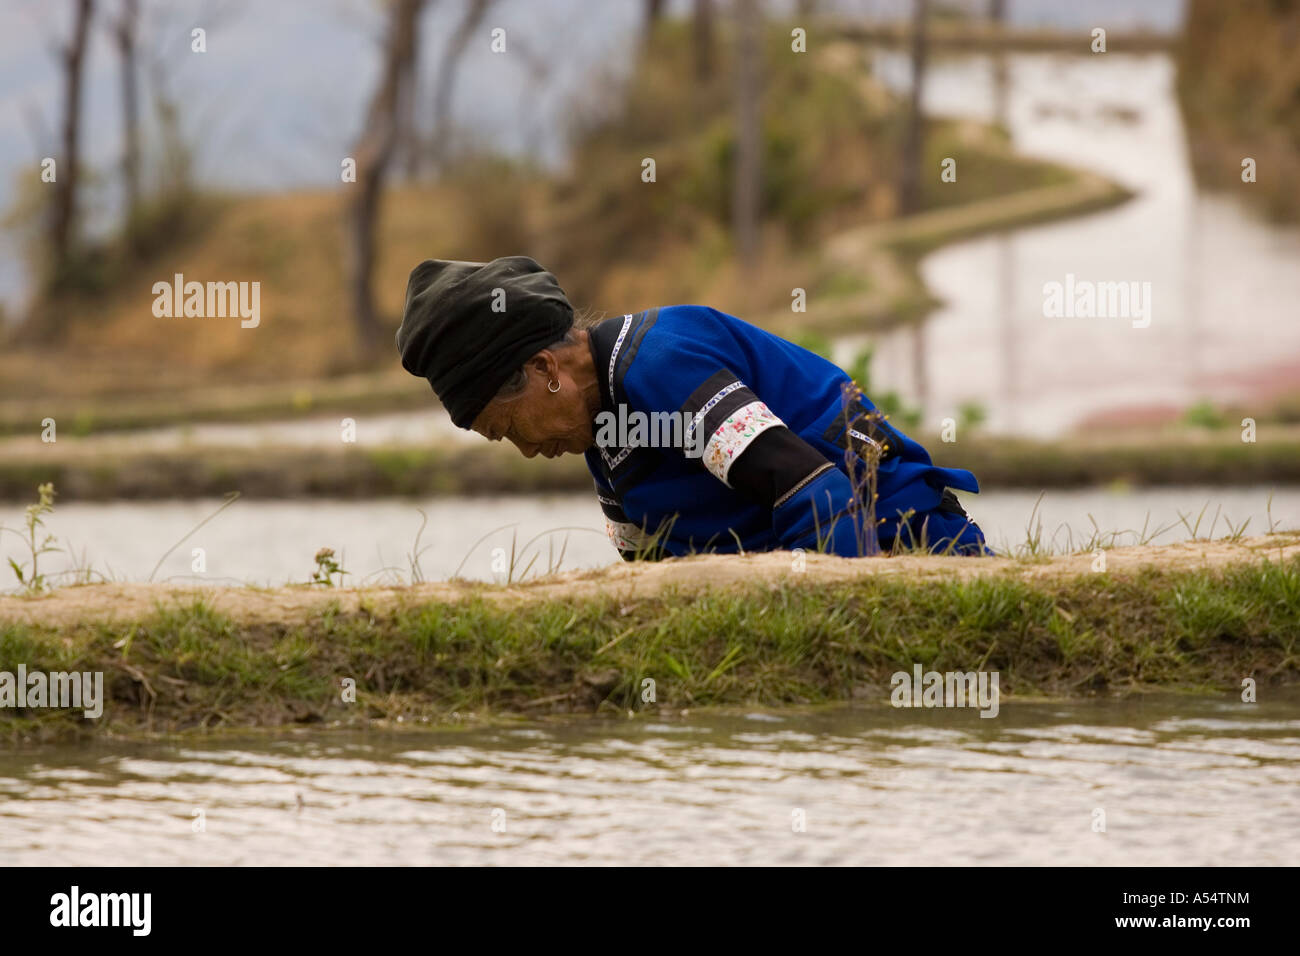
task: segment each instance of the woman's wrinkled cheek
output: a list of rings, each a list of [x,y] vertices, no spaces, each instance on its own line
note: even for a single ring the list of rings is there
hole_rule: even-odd
[[[583,440],[588,446],[594,443],[595,437],[594,423],[587,413],[585,408],[577,408],[574,413],[575,426],[572,433]]]

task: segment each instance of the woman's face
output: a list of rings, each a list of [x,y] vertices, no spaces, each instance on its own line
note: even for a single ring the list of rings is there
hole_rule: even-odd
[[[522,393],[509,399],[492,401],[472,424],[473,429],[491,440],[509,439],[528,459],[540,454],[550,459],[565,453],[583,454],[594,442],[593,421],[585,399],[567,371],[556,362],[554,353],[545,351],[530,359],[525,368],[528,384]],[[551,392],[548,388],[549,382],[559,382],[559,391]]]

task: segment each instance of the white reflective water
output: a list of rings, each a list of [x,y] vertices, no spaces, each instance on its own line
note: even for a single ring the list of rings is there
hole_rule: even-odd
[[[422,508],[429,520],[420,540],[422,574],[430,581],[458,575],[475,580],[494,580],[495,570],[515,552],[516,575],[605,566],[619,559],[605,536],[603,518],[593,494],[481,498],[274,501],[237,501],[182,543],[158,566],[159,559],[221,505],[215,500],[73,504],[58,506],[46,526],[66,551],[43,558],[42,567],[49,574],[85,566],[117,579],[144,582],[158,565],[155,579],[215,584],[252,583],[273,586],[308,580],[317,548],[332,547],[348,572],[346,585],[408,579]],[[1300,487],[1236,487],[1048,490],[1042,497],[1031,491],[996,491],[960,498],[995,548],[1012,548],[1025,542],[1028,527],[1042,525],[1042,543],[1058,550],[1081,548],[1097,530],[1120,533],[1109,545],[1137,544],[1143,526],[1158,544],[1209,536],[1222,537],[1243,526],[1248,534],[1300,528]],[[21,526],[22,506],[0,505],[0,523],[12,529]],[[22,557],[16,537],[6,534],[0,542],[0,556]],[[0,573],[0,589],[18,585],[6,566]],[[205,572],[194,574],[195,549],[201,549]]]
[[[261,738],[213,737],[166,743],[101,744],[0,753],[0,858],[6,865],[328,864],[877,864],[1290,865],[1300,853],[1300,696],[1262,689],[1259,704],[1183,696],[1071,702],[1005,703],[995,720],[968,710],[895,710],[883,704],[812,712],[693,714],[686,718],[572,722],[457,731],[314,732]]]
[[[1137,192],[1132,200],[1109,211],[945,246],[922,260],[921,271],[928,289],[945,302],[920,331],[902,330],[879,338],[871,377],[876,389],[897,389],[937,423],[973,399],[986,406],[989,429],[1047,436],[1059,433],[1095,414],[1144,415],[1179,410],[1202,398],[1258,404],[1300,380],[1300,229],[1274,226],[1256,219],[1234,197],[1199,194],[1192,178],[1175,86],[1176,68],[1168,54],[1084,56],[1018,52],[1005,57],[1003,73],[991,54],[938,58],[929,68],[923,93],[928,112],[1004,122],[1018,152],[1101,173]],[[1135,328],[1131,318],[1045,318],[1044,284],[1066,281],[1067,274],[1092,282],[1149,282],[1152,308],[1149,328]],[[904,54],[875,52],[876,74],[901,89],[911,82]],[[835,358],[845,362],[865,338],[845,339]]]

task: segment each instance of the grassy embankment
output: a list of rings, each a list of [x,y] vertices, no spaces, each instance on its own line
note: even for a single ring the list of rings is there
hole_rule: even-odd
[[[508,588],[462,584],[328,591],[305,588],[180,591],[149,585],[94,585],[62,589],[38,598],[0,597],[0,659],[8,669],[103,672],[107,702],[99,721],[58,710],[0,710],[5,735],[24,739],[298,725],[363,726],[372,721],[437,724],[557,713],[653,714],[700,706],[765,706],[855,700],[866,706],[886,705],[890,675],[920,662],[926,670],[997,670],[1004,696],[1072,695],[1168,688],[1237,695],[1244,677],[1266,686],[1296,681],[1300,668],[1300,534],[1237,541],[1111,550],[1105,572],[1094,571],[1092,554],[1034,560],[905,557],[862,561],[809,556],[805,572],[795,574],[789,554],[698,558],[572,574]],[[343,701],[346,678],[355,680],[356,702]],[[641,699],[647,678],[655,682],[655,702]]]

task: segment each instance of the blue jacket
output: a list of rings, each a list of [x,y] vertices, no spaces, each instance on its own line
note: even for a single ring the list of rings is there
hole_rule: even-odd
[[[590,345],[600,381],[602,410],[612,419],[620,412],[675,413],[685,431],[677,448],[610,440],[613,433],[597,429],[597,443],[586,454],[611,539],[624,557],[804,548],[851,556],[876,553],[878,545],[920,532],[936,543],[941,531],[984,554],[983,538],[968,520],[954,522],[951,508],[939,511],[947,487],[978,493],[978,482],[969,471],[935,467],[925,449],[890,425],[840,368],[815,354],[730,315],[702,306],[671,306],[607,319],[590,329]],[[870,470],[868,459],[877,459],[875,527],[862,504]]]

